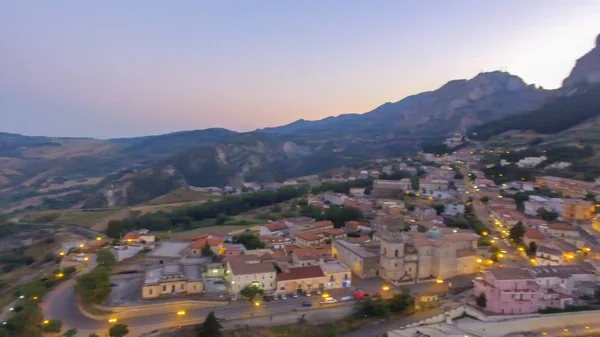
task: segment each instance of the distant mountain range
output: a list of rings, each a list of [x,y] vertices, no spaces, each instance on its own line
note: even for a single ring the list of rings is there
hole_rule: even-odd
[[[365,160],[406,154],[416,151],[422,144],[459,131],[479,130],[481,135],[492,135],[514,129],[533,129],[545,111],[550,111],[555,121],[581,98],[594,107],[580,112],[570,123],[578,123],[595,116],[594,86],[600,84],[600,36],[595,47],[578,61],[561,89],[547,90],[526,84],[520,77],[503,72],[482,73],[471,79],[450,81],[436,90],[413,95],[394,103],[386,103],[365,114],[347,114],[315,121],[300,120],[286,125],[243,133],[222,129],[186,131],[154,136],[105,140],[76,138],[31,137],[0,132],[0,209],[13,210],[39,206],[47,207],[116,206],[142,203],[182,186],[238,186],[245,181],[271,181],[321,172],[335,167],[355,165]]]

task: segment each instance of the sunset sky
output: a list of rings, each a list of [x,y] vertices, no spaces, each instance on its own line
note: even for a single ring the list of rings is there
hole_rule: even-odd
[[[119,1],[48,1],[6,0],[0,2],[0,132],[53,136],[126,137],[212,127],[223,127],[240,131],[285,124],[301,118],[315,119],[352,112],[366,112],[388,101],[397,101],[408,95],[437,88],[452,79],[470,78],[483,71],[504,70],[545,88],[557,88],[568,74],[576,60],[591,49],[600,30],[600,0],[413,0],[399,1],[309,0],[163,1],[141,0]]]

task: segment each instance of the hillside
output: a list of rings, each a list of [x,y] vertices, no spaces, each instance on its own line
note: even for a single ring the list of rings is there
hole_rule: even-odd
[[[531,131],[541,134],[555,134],[567,130],[596,117],[600,115],[600,86],[591,87],[587,86],[583,86],[576,89],[573,89],[564,95],[553,99],[540,108],[526,113],[512,116],[499,120],[483,124],[472,129],[471,131],[475,139],[486,140],[493,136],[501,134],[512,130]]]

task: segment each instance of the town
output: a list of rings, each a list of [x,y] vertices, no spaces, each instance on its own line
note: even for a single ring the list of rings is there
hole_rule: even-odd
[[[360,168],[334,170],[327,176],[302,177],[279,184],[247,184],[244,190],[209,188],[202,190],[222,197],[295,191],[289,200],[267,209],[289,207],[294,216],[278,218],[227,233],[209,230],[165,236],[145,227],[125,231],[125,221],[111,220],[105,232],[54,252],[61,257],[60,270],[90,272],[77,279],[77,285],[59,286],[48,294],[43,309],[50,325],[55,322],[95,332],[117,322],[140,335],[185,324],[186,320],[211,313],[224,322],[243,318],[276,320],[287,313],[335,310],[334,315],[347,315],[347,310],[374,301],[395,301],[408,295],[418,314],[434,316],[456,310],[489,317],[582,312],[598,308],[600,260],[600,217],[596,212],[596,197],[600,192],[600,182],[589,182],[544,175],[499,183],[489,173],[489,166],[481,162],[494,151],[500,155],[508,150],[488,150],[467,146],[450,153],[420,153],[415,156],[374,161]],[[391,324],[365,334],[387,333],[391,336],[411,336],[410,327],[395,331],[399,324]],[[570,329],[590,329],[593,321]],[[539,162],[540,158],[525,158],[518,162]],[[474,330],[454,328],[462,335]],[[104,266],[112,268],[112,273],[106,273]],[[507,167],[504,158],[499,167]],[[424,326],[411,329],[424,331]]]

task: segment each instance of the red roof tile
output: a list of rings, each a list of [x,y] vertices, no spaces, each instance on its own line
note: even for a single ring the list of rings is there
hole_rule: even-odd
[[[535,240],[543,240],[545,237],[543,233],[536,229],[530,228],[528,228],[525,233],[524,236],[524,237]]]
[[[572,231],[576,231],[576,228],[571,225],[567,223],[554,223],[547,226],[551,229],[557,230]]]

